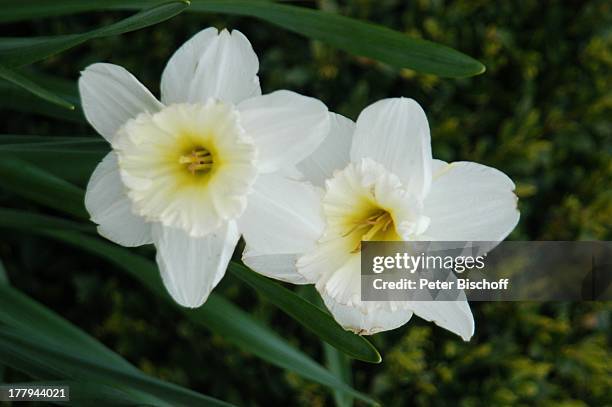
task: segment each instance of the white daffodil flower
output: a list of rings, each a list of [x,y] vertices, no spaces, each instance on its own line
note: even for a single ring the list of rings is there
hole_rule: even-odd
[[[269,198],[275,204],[274,210],[262,210],[257,221],[268,226],[265,239],[250,239],[243,255],[244,262],[258,272],[281,280],[299,284],[314,283],[335,319],[346,329],[361,334],[370,334],[396,328],[404,324],[415,314],[469,340],[474,332],[474,320],[467,301],[362,302],[360,294],[360,257],[361,241],[501,241],[514,229],[519,218],[513,182],[503,173],[493,168],[470,162],[447,163],[432,158],[429,127],[425,113],[413,99],[400,98],[382,100],[367,107],[355,122],[334,114],[330,135],[310,157],[298,164],[297,168],[312,185],[301,184],[291,193],[283,193],[271,187]]]
[[[318,100],[283,90],[261,96],[258,75],[258,59],[246,37],[238,31],[228,32],[210,28],[200,32],[179,48],[168,62],[161,79],[161,102],[156,99],[138,80],[122,67],[104,63],[93,64],[83,71],[78,84],[86,120],[112,145],[112,150],[97,167],[88,183],[85,204],[101,235],[123,246],[136,246],[153,243],[157,250],[157,261],[165,286],[176,301],[186,307],[199,307],[223,276],[243,228],[250,229],[258,213],[250,208],[267,205],[266,191],[270,188],[282,188],[286,181],[278,173],[294,171],[295,165],[314,151],[329,132],[329,114],[325,105]]]

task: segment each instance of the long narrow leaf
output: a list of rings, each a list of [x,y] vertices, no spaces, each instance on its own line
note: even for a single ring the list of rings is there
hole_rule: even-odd
[[[6,81],[0,81],[0,94],[3,96],[0,99],[0,108],[16,111],[43,115],[45,116],[73,122],[84,123],[85,118],[80,108],[80,103],[75,81],[69,81],[65,79],[28,71],[24,71],[20,73],[31,81],[39,84],[64,100],[68,101],[72,105],[76,107],[73,111],[48,102],[36,96],[17,85]]]
[[[61,106],[68,109],[72,110],[76,107],[69,102],[38,84],[29,79],[19,72],[13,69],[0,65],[0,78],[10,82],[22,88],[36,96],[54,104]]]
[[[85,224],[63,219],[30,212],[25,217],[23,211],[6,208],[0,208],[1,225],[4,227],[29,230],[44,229],[64,229],[92,233],[96,231],[95,226],[91,224]],[[0,266],[0,281],[2,278],[2,271]]]
[[[193,322],[203,325],[237,346],[273,364],[296,373],[306,378],[368,402],[375,403],[372,399],[348,386],[320,365],[300,351],[294,348],[264,325],[254,319],[249,315],[213,292],[204,306],[195,310],[180,308]],[[25,227],[14,226],[30,215],[25,212],[13,214],[10,222],[0,215],[0,227],[23,229],[36,234],[49,237],[69,244],[101,257],[112,263],[139,281],[149,290],[170,304],[174,304],[163,287],[156,265],[151,261],[122,248],[96,238],[86,236],[70,230],[49,230],[50,226],[57,223],[52,217],[42,217],[43,222],[37,227],[24,221]]]
[[[270,280],[254,272],[243,265],[232,261],[229,266],[229,271],[234,275],[254,288],[267,299],[317,335],[323,340],[349,355],[355,358],[372,363],[377,363],[381,362],[381,356],[372,344],[362,337],[341,329],[331,316],[316,306],[298,296],[293,292]]]
[[[16,333],[34,343],[46,352],[53,352],[51,360],[46,356],[32,357],[28,350],[9,348],[10,353],[2,355],[2,340],[0,339],[0,359],[14,368],[41,379],[57,378],[101,380],[111,383],[115,381],[117,376],[131,377],[141,383],[148,383],[156,387],[161,387],[157,391],[167,402],[155,402],[154,405],[171,405],[181,401],[188,397],[195,397],[191,402],[202,401],[211,401],[207,396],[203,396],[186,389],[150,378],[105,346],[53,312],[8,285],[0,285],[0,338],[2,330]],[[138,398],[149,403],[156,400],[145,393],[137,393],[144,391],[155,393],[155,389],[145,388],[130,388],[128,392],[138,394]],[[76,359],[90,366],[86,375],[81,372],[71,362]],[[69,355],[68,362],[56,360],[63,355]],[[101,395],[107,397],[117,392],[105,392]],[[213,399],[211,404],[225,404]],[[95,373],[111,371],[109,375]],[[121,385],[126,384],[126,380],[120,380]],[[93,376],[87,375],[93,370]],[[92,388],[89,392],[96,390]]]
[[[0,159],[17,159],[27,162],[21,165],[34,166],[60,178],[83,186],[91,175],[96,166],[110,150],[108,143],[100,137],[50,137],[15,135],[0,135]]]
[[[10,66],[19,66],[28,64],[38,61],[55,54],[64,51],[94,38],[117,35],[147,27],[166,20],[180,13],[190,4],[186,1],[175,1],[153,7],[113,24],[81,34],[75,34],[50,37],[6,38],[0,38],[0,63]]]
[[[13,152],[22,150],[37,151],[42,151],[46,153],[52,153],[75,152],[86,153],[92,151],[104,153],[109,151],[108,142],[99,137],[67,137],[45,136],[21,135],[0,135],[0,151],[9,151]]]
[[[227,403],[145,375],[139,372],[130,372],[114,366],[102,365],[77,353],[67,352],[50,345],[45,341],[41,341],[27,336],[24,331],[6,326],[0,326],[0,361],[8,364],[15,369],[25,369],[31,374],[40,375],[42,371],[45,376],[51,375],[51,377],[73,379],[82,379],[109,384],[121,384],[155,396],[166,401],[168,405],[176,405],[187,406],[196,405],[219,406],[230,406]],[[34,371],[30,371],[32,365],[38,368]]]
[[[67,15],[82,12],[104,10],[126,3],[124,0],[98,0],[94,1],[72,0],[56,0],[52,1],[46,0],[4,0],[2,3],[3,9],[0,15],[0,23],[14,22],[39,18],[52,17]],[[150,4],[150,2],[142,2],[145,4]]]
[[[59,343],[65,351],[79,352],[84,355],[88,355],[93,360],[104,365],[113,365],[132,372],[138,371],[121,357],[59,316],[8,285],[0,285],[0,323],[19,329],[27,333],[28,337],[36,337],[40,340],[44,341],[50,338]]]
[[[324,358],[326,367],[341,380],[348,385],[352,386],[352,381],[351,361],[348,356],[327,343],[323,342]],[[323,301],[313,286],[301,286],[298,292],[302,298],[318,306],[323,306]],[[354,399],[350,394],[334,391],[333,394],[335,403],[337,407],[352,407]]]
[[[324,350],[325,364],[329,371],[330,371],[348,385],[352,385],[352,379],[350,366],[351,362],[347,356],[332,346],[324,342]],[[351,407],[353,404],[353,398],[350,394],[334,391],[334,400],[337,407]]]
[[[446,46],[415,38],[381,26],[330,13],[294,6],[263,1],[243,0],[193,0],[189,12],[214,12],[255,17],[312,39],[317,39],[354,54],[376,59],[398,68],[409,68],[419,71],[445,77],[459,77],[476,75],[484,72],[485,68],[480,62],[464,54]],[[55,9],[48,6],[28,10],[21,0],[13,0],[4,5],[2,19],[12,21],[29,18],[115,8],[138,9],[152,1],[110,0],[91,2],[80,2],[72,0],[55,0]],[[44,0],[24,2],[41,7]]]
[[[34,201],[79,217],[86,218],[88,217],[87,213],[84,208],[82,190],[66,181],[50,174],[43,170],[35,166],[24,161],[8,157],[3,157],[0,160],[0,186]]]
[[[9,284],[8,277],[5,270],[4,265],[1,259],[0,260],[0,285],[7,285]]]

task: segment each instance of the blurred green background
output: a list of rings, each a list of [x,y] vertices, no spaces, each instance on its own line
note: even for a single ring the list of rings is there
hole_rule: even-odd
[[[308,5],[381,24],[408,34],[446,44],[484,62],[488,70],[483,75],[462,79],[448,79],[393,69],[378,62],[354,56],[254,19],[208,14],[182,14],[159,25],[116,37],[95,40],[37,64],[37,70],[76,81],[79,71],[91,63],[103,61],[123,65],[158,95],[161,71],[174,50],[197,31],[210,26],[240,30],[250,39],[260,59],[260,77],[264,93],[278,89],[289,89],[320,98],[330,109],[354,119],[365,106],[381,98],[401,96],[416,98],[429,116],[434,156],[448,161],[467,160],[490,165],[507,173],[516,183],[522,220],[509,238],[519,240],[611,240],[612,218],[612,4],[608,1],[539,1],[503,2],[473,1],[327,0]],[[353,386],[379,399],[385,405],[540,405],[591,406],[612,405],[611,303],[473,303],[477,331],[470,343],[416,317],[401,329],[371,337],[384,359],[380,365],[352,362]],[[193,324],[106,263],[67,246],[24,233],[4,231],[0,237],[0,255],[12,284],[73,322],[148,373],[239,405],[328,405],[334,401],[328,389],[263,362]],[[273,327],[282,336],[317,360],[323,360],[323,346],[315,336],[228,275],[216,290]],[[15,100],[3,97],[0,119],[3,134],[71,136],[94,135],[94,131],[76,116],[69,122],[8,109]],[[1,26],[4,36],[50,35],[79,32],[115,21],[129,12],[90,13]],[[54,214],[0,189],[1,206]],[[20,373],[9,370],[4,373],[9,382],[21,379]]]

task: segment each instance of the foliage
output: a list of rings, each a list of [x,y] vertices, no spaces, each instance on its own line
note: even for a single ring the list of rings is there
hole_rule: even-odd
[[[612,122],[612,99],[609,88],[612,78],[612,6],[603,0],[582,2],[536,1],[491,3],[478,1],[322,0],[317,6],[328,11],[376,23],[459,50],[485,63],[487,73],[471,78],[447,79],[406,69],[398,69],[369,58],[352,55],[317,40],[309,40],[252,18],[205,13],[183,14],[157,25],[119,36],[93,37],[78,47],[39,62],[19,73],[77,107],[74,112],[41,100],[6,82],[0,83],[3,134],[29,135],[28,143],[46,143],[33,136],[90,137],[94,131],[84,123],[74,91],[74,81],[85,66],[102,60],[123,65],[152,89],[157,91],[162,67],[175,48],[195,32],[210,25],[239,29],[247,35],[259,55],[264,92],[284,87],[320,98],[333,110],[355,119],[361,108],[382,97],[405,96],[417,99],[427,112],[432,130],[434,156],[439,159],[476,161],[502,169],[517,183],[522,220],[511,239],[551,240],[610,239],[612,220]],[[475,303],[476,335],[469,343],[417,318],[399,330],[372,337],[383,358],[382,365],[351,361],[352,386],[388,405],[604,405],[612,403],[610,305],[603,303]],[[12,285],[69,320],[146,373],[238,405],[280,404],[323,405],[334,401],[346,405],[351,399],[344,393],[331,394],[325,386],[262,360],[214,329],[207,329],[145,289],[119,267],[65,243],[13,227],[0,238],[0,256]],[[229,273],[216,291],[276,333],[284,344],[323,364],[347,381],[345,358],[299,323],[237,277]],[[79,137],[71,146],[75,159],[60,160],[51,148],[32,155],[14,139],[0,147],[2,177],[11,169],[7,156],[25,158],[36,165],[53,167],[53,174],[82,188],[101,149]],[[59,183],[66,192],[66,204],[48,196],[55,180],[44,189],[26,189],[21,181],[8,184],[6,178],[0,179],[0,206],[66,219],[49,227],[73,229],[81,213],[67,199],[78,195],[72,187]],[[135,12],[106,11],[3,24],[4,35],[13,37],[85,33],[124,19]],[[10,382],[31,380],[21,372],[8,368],[4,379]],[[306,288],[297,291],[307,299],[313,294]],[[135,249],[131,252],[149,257],[147,249]],[[8,226],[12,212],[0,212]],[[32,225],[43,220],[32,217]]]

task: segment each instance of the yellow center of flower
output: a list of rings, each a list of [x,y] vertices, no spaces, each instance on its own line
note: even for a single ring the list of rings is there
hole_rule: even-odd
[[[352,253],[357,253],[361,251],[361,241],[391,241],[402,240],[400,236],[397,234],[393,218],[390,212],[381,208],[377,208],[365,217],[353,222],[351,228],[343,236],[351,236],[355,239],[359,239]]]
[[[195,148],[188,154],[180,156],[179,163],[185,165],[186,169],[193,175],[200,174],[205,174],[211,171],[213,167],[214,161],[211,152],[206,149],[207,148],[199,147]]]

